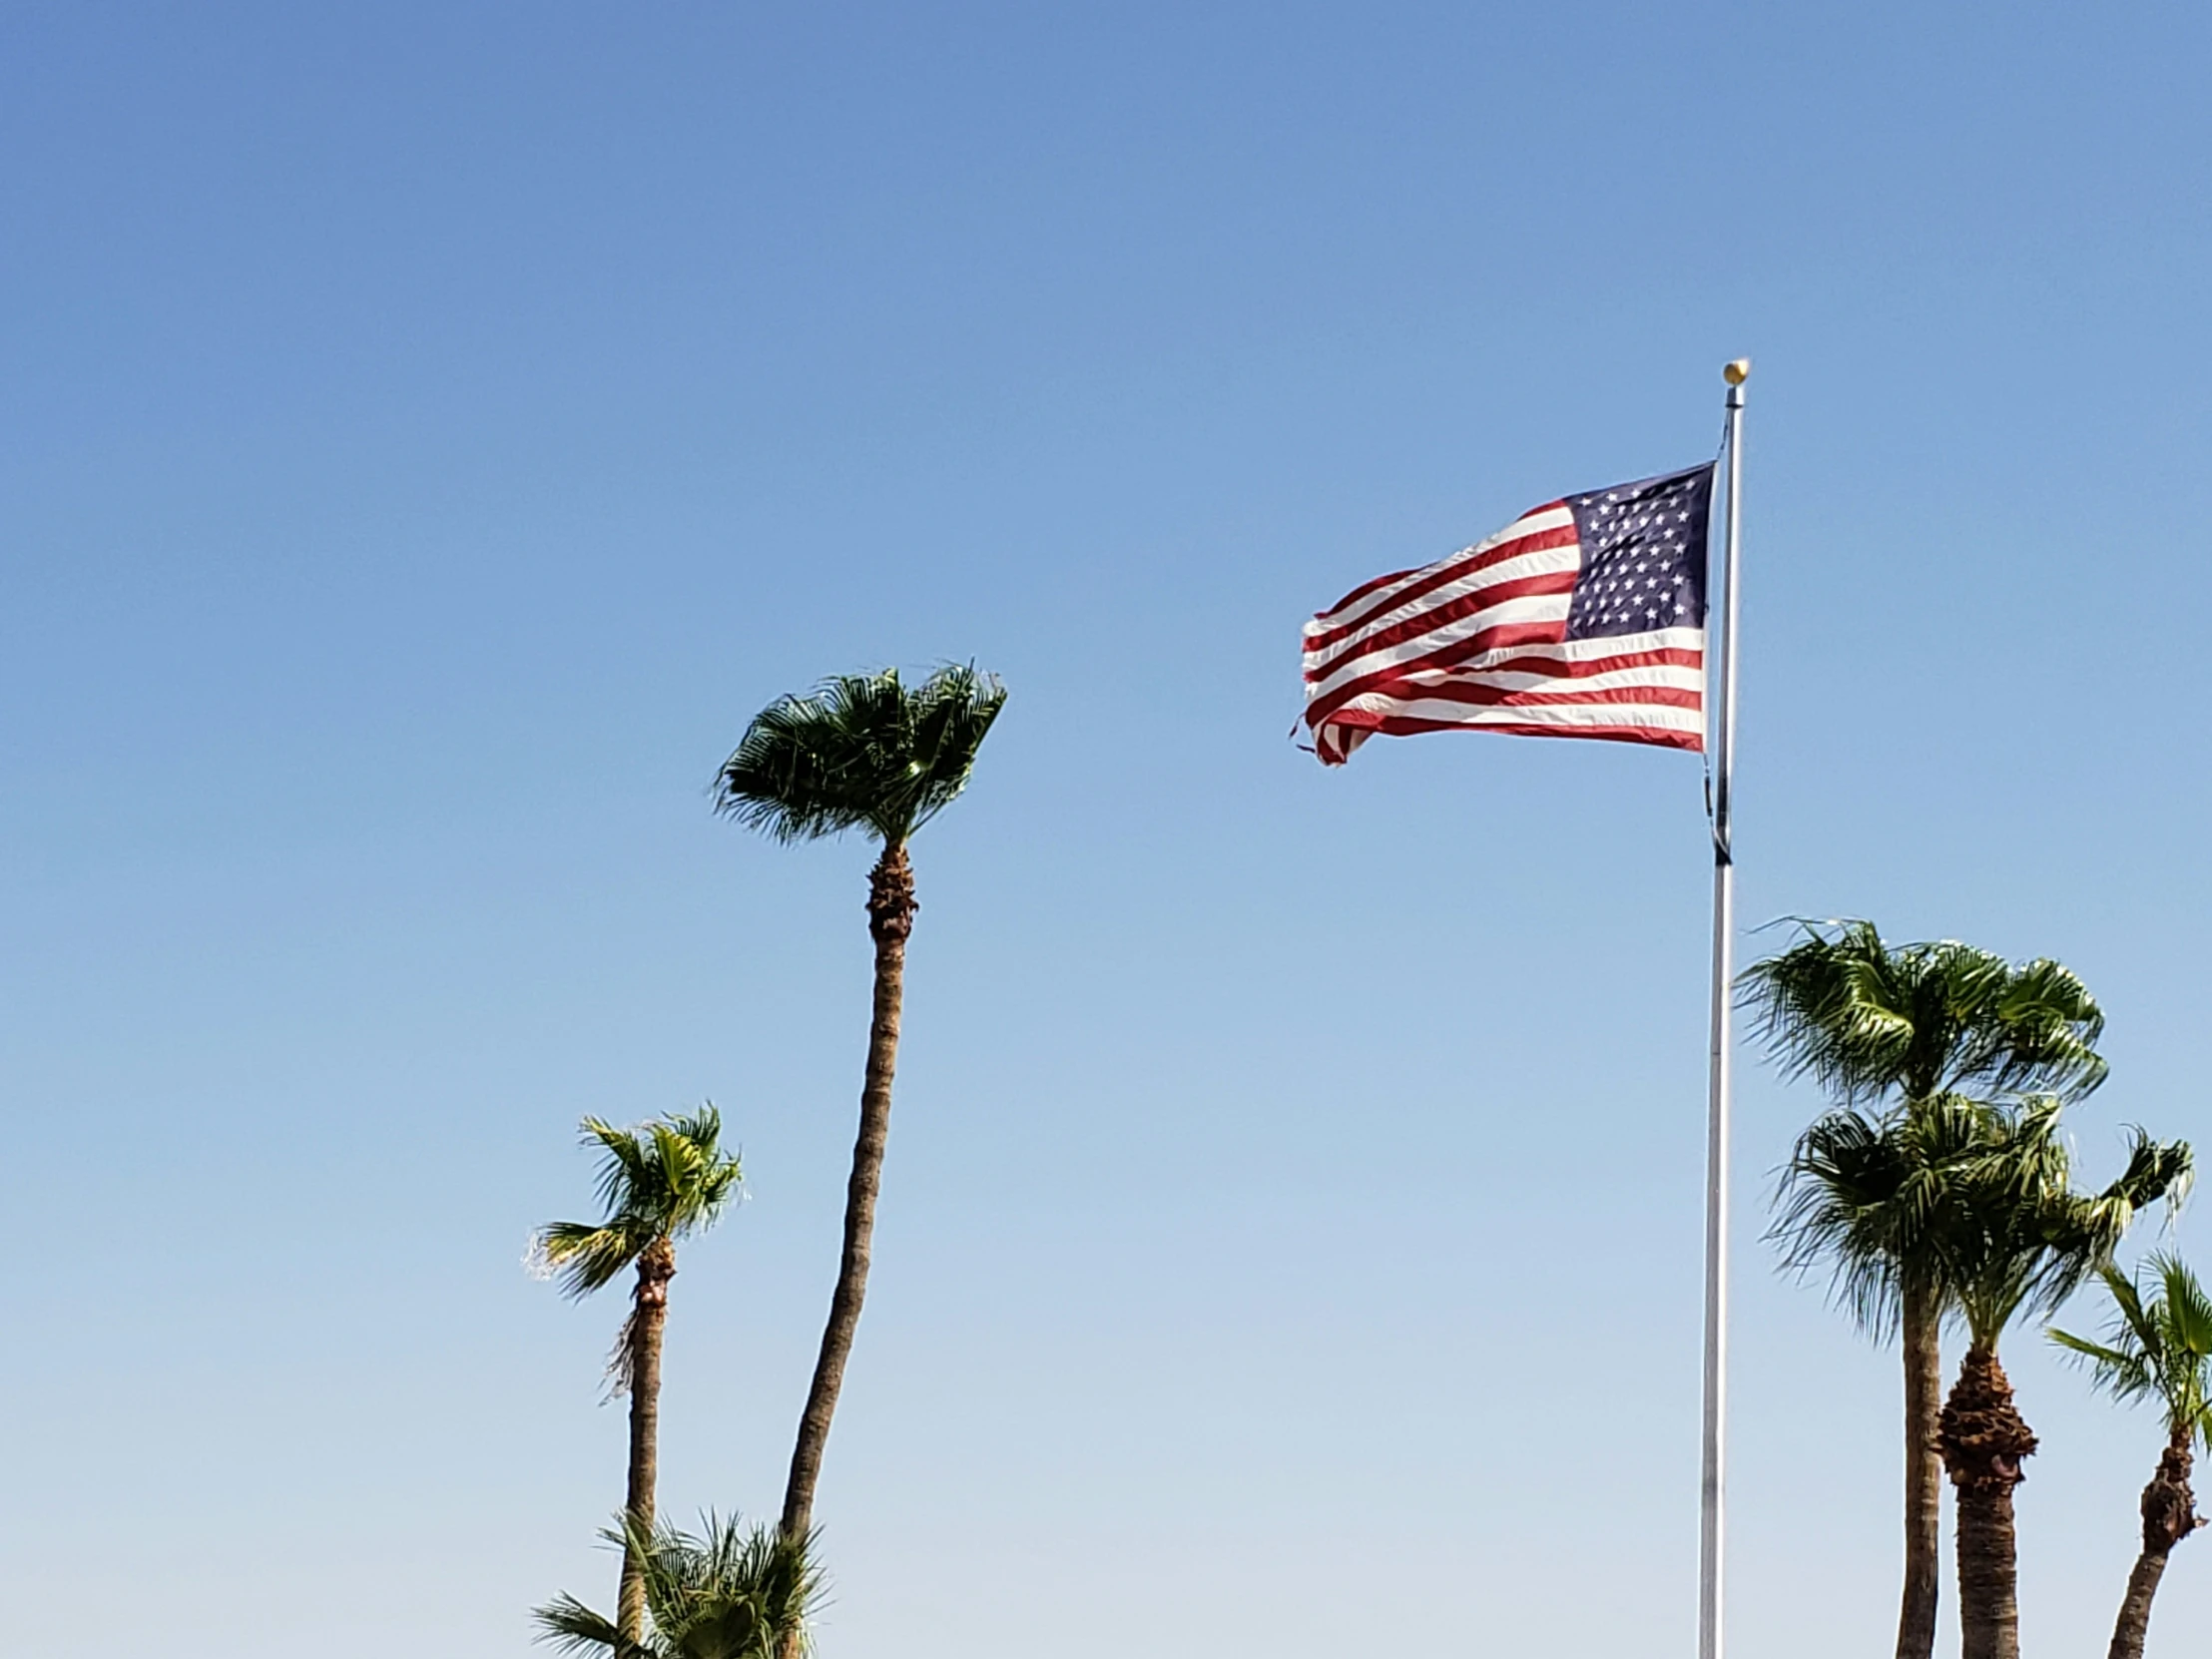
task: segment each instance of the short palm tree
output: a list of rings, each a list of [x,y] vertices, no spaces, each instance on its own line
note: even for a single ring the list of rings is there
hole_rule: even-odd
[[[2184,1262],[2169,1253],[2151,1256],[2139,1281],[2107,1266],[2100,1273],[2115,1312],[2103,1344],[2053,1330],[2052,1339],[2088,1368],[2097,1383],[2120,1401],[2150,1400],[2161,1408],[2168,1436],[2156,1472],[2140,1497],[2141,1548],[2126,1589],[2108,1650],[2108,1659],[2142,1659],[2152,1603],[2173,1547],[2205,1523],[2195,1512],[2190,1480],[2196,1442],[2212,1447],[2212,1300]]]
[[[2046,1314],[2106,1265],[2140,1209],[2162,1198],[2177,1203],[2188,1187],[2194,1163],[2185,1143],[2159,1144],[2135,1130],[2127,1168],[2120,1178],[2095,1195],[2073,1190],[2068,1150],[2058,1131],[2060,1101],[2042,1096],[1996,1111],[2002,1130],[1997,1144],[1957,1183],[1939,1229],[1944,1271],[1967,1331],[1968,1349],[1939,1419],[1937,1444],[1957,1497],[1956,1535],[1962,1659],[2018,1659],[2014,1488],[2023,1479],[2022,1464],[2038,1443],[2019,1411],[1998,1356],[1999,1339],[2019,1314]]]
[[[533,1240],[536,1260],[575,1299],[599,1290],[634,1266],[632,1305],[608,1368],[615,1392],[630,1395],[629,1452],[624,1514],[641,1536],[654,1528],[662,1355],[670,1283],[676,1273],[676,1242],[714,1224],[743,1189],[740,1159],[720,1147],[721,1117],[711,1103],[697,1112],[663,1118],[629,1131],[590,1117],[582,1122],[584,1143],[603,1153],[597,1191],[605,1215],[597,1222],[556,1222],[541,1229]],[[638,1641],[646,1613],[644,1564],[635,1548],[625,1548],[618,1603],[618,1620],[626,1641]]]
[[[718,812],[787,843],[860,829],[879,843],[866,905],[874,951],[872,1010],[857,1135],[848,1184],[839,1272],[796,1442],[780,1524],[789,1537],[808,1534],[823,1456],[864,1297],[899,1035],[906,944],[917,905],[907,846],[914,833],[960,795],[1007,694],[996,680],[965,665],[940,668],[917,686],[905,686],[896,671],[829,679],[811,696],[786,696],[756,717],[717,777],[714,798]]]
[[[566,1594],[535,1611],[540,1640],[575,1654],[604,1653],[612,1659],[777,1659],[778,1654],[805,1649],[807,1622],[821,1599],[823,1586],[808,1537],[793,1539],[767,1526],[742,1527],[736,1517],[721,1519],[710,1513],[697,1537],[662,1523],[647,1533],[629,1521],[602,1534],[639,1563],[648,1616],[645,1630],[630,1632]]]
[[[1943,1388],[1938,1337],[1947,1306],[1942,1276],[1914,1210],[1945,1167],[1940,1151],[1974,1126],[1967,1096],[2031,1089],[2078,1097],[2101,1082],[2106,1067],[2095,1051],[2103,1016],[2077,977],[2048,959],[2017,963],[1953,941],[1891,945],[1870,922],[1801,923],[1798,943],[1746,970],[1741,989],[1772,1055],[1786,1075],[1812,1077],[1850,1114],[1809,1129],[1785,1178],[1777,1232],[1798,1269],[1829,1259],[1846,1306],[1877,1340],[1900,1336],[1904,1363],[1905,1572],[1896,1659],[1931,1659],[1938,1604],[1941,1467],[1936,1439]],[[1931,1157],[1893,1210],[1862,1182],[1896,1180]],[[1931,1118],[1930,1134],[1881,1144],[1891,1112],[1911,1124]]]

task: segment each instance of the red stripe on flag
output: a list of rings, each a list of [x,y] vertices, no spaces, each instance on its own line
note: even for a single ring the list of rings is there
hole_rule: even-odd
[[[1525,554],[1571,545],[1576,541],[1576,530],[1571,523],[1534,532],[1484,550],[1478,557],[1457,554],[1421,571],[1401,572],[1370,584],[1313,619],[1324,626],[1317,630],[1310,623],[1304,642],[1308,654],[1327,650],[1354,634],[1374,618],[1412,601],[1440,587]],[[1359,615],[1347,618],[1342,615],[1361,593],[1415,575],[1422,577]]]
[[[1307,710],[1308,725],[1315,725],[1349,700],[1417,674],[1456,666],[1491,652],[1529,645],[1554,645],[1562,642],[1565,624],[1563,620],[1537,623],[1506,623],[1482,630],[1464,640],[1401,663],[1386,665],[1314,698]]]
[[[1593,739],[1630,742],[1697,752],[1704,748],[1699,734],[1647,727],[1602,727],[1574,728],[1551,725],[1483,724],[1478,726],[1446,721],[1433,721],[1396,716],[1382,718],[1364,730],[1380,735],[1402,736],[1448,731],[1535,737]]]

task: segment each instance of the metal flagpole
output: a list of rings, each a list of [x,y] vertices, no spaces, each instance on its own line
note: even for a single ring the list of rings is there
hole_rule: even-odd
[[[1731,1102],[1734,875],[1732,844],[1732,781],[1737,675],[1737,602],[1741,485],[1741,426],[1749,359],[1738,359],[1725,366],[1727,491],[1718,638],[1719,688],[1710,734],[1714,875],[1705,1255],[1699,1630],[1699,1659],[1723,1659],[1725,1443],[1728,1298],[1729,1168]]]

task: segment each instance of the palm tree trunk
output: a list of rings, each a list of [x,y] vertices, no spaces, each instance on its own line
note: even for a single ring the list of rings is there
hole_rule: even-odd
[[[2130,1575],[2126,1592],[2108,1649],[2108,1659],[2142,1659],[2146,1638],[2152,1601],[2167,1564],[2168,1552],[2146,1549],[2140,1553]]]
[[[1902,1342],[1904,1365],[1905,1532],[1905,1574],[1895,1659],[1933,1659],[1939,1598],[1940,1515],[1942,1466],[1937,1440],[1941,1402],[1939,1323],[1935,1313],[1935,1298],[1926,1286],[1908,1284],[1902,1295]]]
[[[786,1536],[797,1540],[809,1533],[823,1455],[860,1312],[869,1268],[872,1228],[888,1128],[901,1010],[904,954],[916,905],[910,864],[902,844],[888,844],[872,870],[867,908],[875,950],[872,1016],[857,1135],[849,1178],[840,1268],[810,1390],[801,1419],[780,1526]]]
[[[649,1537],[655,1523],[656,1503],[658,1419],[662,1358],[669,1283],[676,1273],[673,1243],[662,1238],[642,1252],[638,1260],[633,1312],[618,1349],[618,1382],[630,1393],[629,1452],[625,1513],[632,1532]],[[618,1629],[626,1642],[641,1642],[646,1616],[643,1564],[634,1549],[625,1544],[618,1597]]]
[[[2130,1578],[2108,1650],[2108,1659],[2142,1659],[2153,1598],[2173,1547],[2204,1523],[2194,1514],[2190,1477],[2193,1462],[2189,1429],[2175,1430],[2154,1476],[2141,1496],[2142,1548]]]
[[[1957,1491],[1957,1551],[1962,1659],[2019,1659],[2013,1488],[2023,1479],[2020,1463],[2038,1444],[2015,1407],[2009,1382],[1992,1349],[1970,1347],[1940,1419],[1938,1436],[1944,1464]]]

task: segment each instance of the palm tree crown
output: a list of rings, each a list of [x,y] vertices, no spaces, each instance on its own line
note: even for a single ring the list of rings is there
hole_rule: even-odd
[[[743,1189],[741,1160],[720,1148],[721,1117],[710,1103],[698,1111],[652,1122],[636,1130],[616,1128],[594,1117],[583,1120],[584,1144],[598,1146],[604,1154],[596,1188],[605,1215],[599,1222],[555,1222],[541,1229],[535,1240],[535,1254],[571,1297],[581,1298],[606,1286],[658,1242],[678,1240],[714,1223]]]
[[[1803,1132],[1784,1171],[1770,1237],[1782,1246],[1786,1270],[1805,1275],[1826,1259],[1836,1300],[1863,1330],[1882,1340],[1897,1333],[1907,1281],[1923,1285],[1943,1307],[1949,1294],[1942,1271],[1941,1228],[1954,1207],[1957,1188],[1998,1143],[2002,1127],[1989,1106],[1944,1093],[1922,1103],[1918,1111],[1872,1115],[1848,1105],[1825,1114]]]
[[[1995,1138],[1957,1185],[1952,1206],[1937,1222],[1942,1269],[1974,1348],[1993,1350],[2003,1330],[2020,1312],[2047,1314],[2108,1265],[2140,1209],[2162,1199],[2172,1208],[2183,1200],[2193,1179],[2193,1155],[2187,1143],[2160,1143],[2133,1129],[2127,1166],[2119,1177],[2097,1193],[2078,1193],[2071,1184],[2071,1156],[2058,1130],[2061,1102],[2041,1095],[2013,1107],[1990,1108]]]
[[[981,744],[1007,696],[997,679],[962,664],[937,669],[917,687],[905,687],[896,670],[830,678],[809,696],[784,696],[757,716],[718,775],[714,793],[717,811],[788,843],[864,827],[889,848],[899,846],[964,790]]]
[[[709,1513],[697,1537],[664,1523],[646,1533],[628,1522],[601,1534],[640,1560],[651,1629],[635,1640],[624,1637],[616,1624],[568,1594],[535,1611],[540,1640],[573,1654],[605,1653],[613,1659],[772,1659],[791,1642],[805,1649],[805,1623],[821,1602],[824,1587],[811,1536],[795,1540],[768,1526],[741,1527],[736,1517],[723,1519]]]
[[[2046,1092],[2073,1099],[2096,1088],[2107,1069],[2094,1047],[2103,1027],[2103,1014],[2078,977],[2054,960],[2038,959],[2015,965],[1988,951],[1953,941],[1890,945],[1867,920],[1800,924],[1804,935],[1795,946],[1749,968],[1740,982],[1772,1052],[1788,1075],[1809,1075],[1846,1103],[1898,1098],[1917,1103],[1946,1092]]]
[[[2147,1398],[2162,1406],[2169,1431],[2178,1438],[2192,1437],[2212,1448],[2212,1300],[2190,1269],[2175,1255],[2161,1252],[2148,1258],[2142,1278],[2132,1279],[2109,1265],[2098,1274],[2112,1299],[2114,1315],[2103,1344],[2055,1330],[2050,1338],[2088,1368],[2097,1383],[2123,1403]]]
[[[1837,1298],[1864,1328],[1881,1336],[1895,1330],[1903,1278],[1920,1277],[1943,1307],[1962,1313],[1976,1346],[1988,1346],[2023,1307],[2049,1312],[2108,1262],[2141,1206],[2164,1198],[2178,1204],[2193,1177],[2190,1150],[2185,1143],[2160,1144],[2133,1130],[2127,1166],[2120,1177],[2096,1195],[2072,1190],[2070,1159],[2057,1129],[2062,1103],[2054,1096],[2034,1096],[2014,1106],[1993,1105],[1946,1093],[1877,1118],[1850,1106],[1827,1113],[1804,1132],[1785,1171],[1773,1236],[1784,1244],[1786,1266],[1804,1272],[1825,1258],[1831,1265]]]

